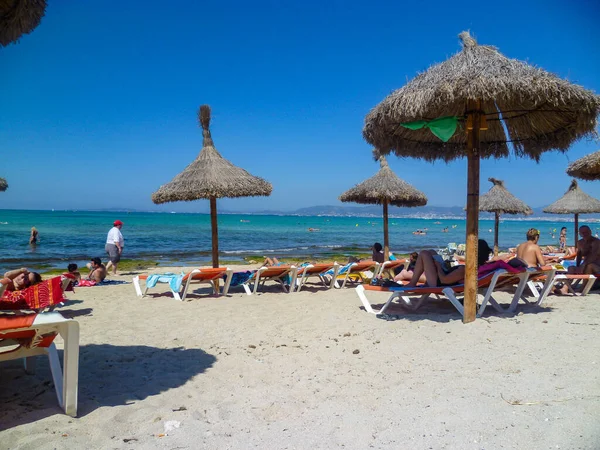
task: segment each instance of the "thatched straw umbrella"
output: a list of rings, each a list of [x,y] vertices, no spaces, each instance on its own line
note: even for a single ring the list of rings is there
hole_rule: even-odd
[[[600,151],[598,151],[581,158],[568,165],[567,172],[568,175],[585,180],[600,180]]]
[[[495,216],[494,241],[494,255],[498,255],[498,243],[499,219],[501,214],[516,214],[531,215],[533,212],[531,208],[522,201],[518,199],[507,190],[504,186],[504,181],[493,178],[488,179],[493,185],[489,191],[480,197],[479,211],[494,212]]]
[[[426,195],[416,189],[406,182],[397,177],[390,168],[384,156],[379,157],[380,165],[380,169],[376,175],[364,181],[342,194],[339,198],[342,202],[354,202],[364,204],[383,204],[384,243],[384,254],[385,260],[389,260],[388,205],[413,207],[426,205],[427,201]]]
[[[4,192],[5,191],[8,189],[8,185],[7,181],[3,178],[0,178],[0,191]]]
[[[218,267],[218,240],[217,209],[216,202],[217,198],[229,197],[268,196],[272,191],[272,185],[263,179],[253,176],[243,169],[235,166],[219,154],[214,145],[209,128],[210,120],[210,106],[202,105],[198,113],[200,124],[203,130],[203,147],[197,158],[169,183],[160,187],[152,196],[153,202],[157,204],[179,201],[190,201],[200,199],[210,199],[210,207],[212,234],[212,257],[213,267]]]
[[[476,311],[478,218],[479,202],[479,166],[481,157],[503,157],[509,154],[507,142],[511,142],[515,155],[529,157],[538,161],[544,151],[555,150],[566,151],[572,142],[582,137],[594,135],[597,118],[600,111],[600,98],[592,92],[540,69],[502,55],[496,48],[478,45],[467,31],[460,34],[464,49],[443,63],[435,65],[387,97],[366,116],[363,137],[377,149],[376,156],[393,152],[399,156],[419,157],[429,161],[440,160],[448,161],[466,156],[468,161],[468,176],[465,296],[465,323],[474,320]]]
[[[0,0],[0,46],[6,46],[18,40],[22,34],[29,33],[38,26],[45,12],[46,4],[46,0]]]
[[[578,236],[578,218],[579,214],[583,214],[600,213],[600,201],[592,197],[585,193],[579,188],[576,180],[572,180],[569,188],[565,194],[560,199],[543,209],[544,213],[559,214],[574,214],[575,221],[574,240],[574,245],[577,246]]]

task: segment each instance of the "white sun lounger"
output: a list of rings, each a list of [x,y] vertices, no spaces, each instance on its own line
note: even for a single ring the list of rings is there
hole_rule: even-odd
[[[296,284],[298,270],[296,266],[290,265],[282,265],[278,266],[262,267],[252,274],[252,276],[245,282],[241,284],[248,295],[255,294],[258,290],[259,286],[263,286],[265,282],[270,280],[278,282],[286,293],[292,293]],[[289,277],[290,280],[289,289],[285,281]]]
[[[296,293],[300,291],[310,277],[318,277],[324,286],[329,289],[333,288],[335,284],[338,272],[340,267],[338,262],[332,263],[310,264],[303,267],[299,267],[297,271]]]
[[[77,413],[78,379],[79,361],[79,323],[73,320],[66,319],[60,314],[56,312],[33,314],[14,314],[14,311],[0,312],[0,361],[5,361],[24,358],[26,372],[33,372],[35,364],[35,357],[39,355],[48,355],[52,376],[59,405],[67,415],[75,417]],[[64,341],[63,369],[62,370],[57,351],[53,341],[58,333]]]
[[[444,298],[451,302],[460,314],[464,316],[464,307],[457,295],[464,294],[464,284],[459,285],[432,287],[424,286],[410,287],[385,287],[365,285],[360,285],[356,287],[357,294],[366,311],[373,314],[384,314],[395,300],[401,300],[401,305],[415,312],[429,297],[434,296],[439,299]],[[503,270],[498,270],[478,278],[478,289],[483,292],[483,298],[476,315],[480,318],[489,304],[502,314],[511,308],[503,309],[493,296],[494,290],[509,284],[517,284],[517,288],[513,298],[513,302],[520,297],[526,285],[528,277],[527,272],[515,273],[510,273]],[[366,291],[375,291],[392,293],[381,310],[375,310],[366,296]],[[416,301],[411,300],[411,297],[419,297]]]
[[[183,289],[179,292],[173,289],[169,285],[169,289],[173,295],[174,298],[181,301],[185,300],[191,283],[208,283],[212,285],[214,295],[227,295],[230,287],[233,271],[225,266],[221,268],[205,268],[195,269],[184,275],[182,282]],[[137,296],[144,297],[149,289],[147,285],[142,292],[140,284],[140,280],[146,280],[149,275],[139,275],[132,278],[133,283]],[[225,276],[222,292],[219,293],[216,283],[224,277]]]

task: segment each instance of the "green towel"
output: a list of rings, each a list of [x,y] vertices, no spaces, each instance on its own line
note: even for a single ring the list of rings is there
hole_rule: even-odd
[[[429,128],[434,135],[444,142],[446,142],[452,137],[456,130],[458,123],[458,117],[454,116],[449,116],[440,118],[429,121],[423,120],[399,124],[402,126],[409,129],[415,130],[423,128]]]

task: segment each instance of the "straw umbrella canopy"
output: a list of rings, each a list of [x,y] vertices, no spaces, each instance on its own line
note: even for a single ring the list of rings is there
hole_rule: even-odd
[[[46,0],[0,0],[0,46],[5,47],[11,43],[15,42],[24,34],[28,34],[38,26],[45,12],[46,4]]]
[[[0,191],[2,192],[6,191],[8,187],[8,183],[7,182],[4,178],[0,178]]]
[[[586,180],[600,180],[600,151],[598,151],[581,158],[569,164],[566,172],[570,176]]]
[[[364,204],[383,204],[384,241],[384,256],[387,261],[389,257],[388,205],[413,207],[426,205],[427,201],[426,195],[398,177],[394,173],[390,168],[384,156],[379,157],[380,165],[380,169],[377,174],[343,193],[339,198],[342,202],[354,202]]]
[[[575,221],[574,240],[574,245],[577,246],[578,236],[578,218],[579,214],[583,214],[600,213],[600,201],[590,196],[581,190],[578,185],[577,180],[573,179],[569,188],[563,196],[555,202],[543,209],[544,213],[559,214],[574,214]]]
[[[152,201],[157,204],[180,201],[190,201],[200,199],[209,199],[210,207],[212,234],[212,257],[213,267],[218,267],[218,241],[217,208],[216,202],[217,198],[230,197],[269,196],[272,191],[272,185],[264,179],[253,176],[245,170],[234,165],[219,154],[214,145],[209,128],[211,111],[209,105],[201,105],[198,115],[200,123],[203,130],[203,147],[196,159],[189,165],[169,183],[162,186],[152,195]]]
[[[474,320],[476,311],[478,218],[479,202],[479,158],[504,157],[510,153],[507,142],[511,142],[514,154],[520,157],[528,157],[538,161],[542,153],[551,150],[566,151],[573,141],[586,136],[593,136],[600,108],[600,97],[589,91],[543,70],[504,56],[494,47],[478,45],[467,31],[459,35],[463,45],[462,50],[444,62],[433,66],[387,97],[366,116],[363,137],[377,149],[375,156],[392,152],[399,156],[411,156],[431,161],[440,160],[449,161],[466,156],[468,177],[465,296],[465,323]]]
[[[533,214],[532,209],[522,201],[517,198],[506,189],[503,181],[492,177],[488,179],[493,185],[487,193],[481,196],[479,208],[480,211],[491,212],[495,213],[494,244],[494,255],[498,255],[498,242],[499,220],[501,214],[518,214],[529,215]]]

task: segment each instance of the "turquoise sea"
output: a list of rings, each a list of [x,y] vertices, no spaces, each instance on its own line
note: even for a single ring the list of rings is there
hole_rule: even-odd
[[[72,261],[82,265],[96,255],[106,260],[104,248],[106,235],[115,219],[124,221],[123,233],[125,240],[124,259],[155,259],[162,264],[184,265],[205,264],[210,261],[211,249],[210,216],[203,214],[170,213],[0,210],[0,272],[22,266],[37,270],[49,267],[64,267]],[[249,258],[259,260],[266,255],[279,257],[294,256],[308,259],[369,252],[369,248],[376,240],[383,243],[382,218],[363,217],[284,216],[266,215],[224,215],[219,215],[219,238],[220,258],[227,261]],[[399,254],[426,248],[440,248],[451,242],[465,242],[465,219],[436,219],[390,218],[390,237],[391,249]],[[564,222],[540,220],[503,220],[500,226],[500,247],[506,249],[524,240],[526,231],[533,226],[542,232],[541,244],[557,244],[560,227],[567,226],[569,244],[573,238],[573,217],[566,217]],[[480,220],[480,236],[493,245],[493,220]],[[31,226],[38,228],[40,239],[39,245],[32,247],[28,243]],[[411,233],[418,229],[428,229],[427,234],[419,236]],[[600,231],[600,223],[588,222],[594,231]],[[447,234],[441,231],[448,226]]]

